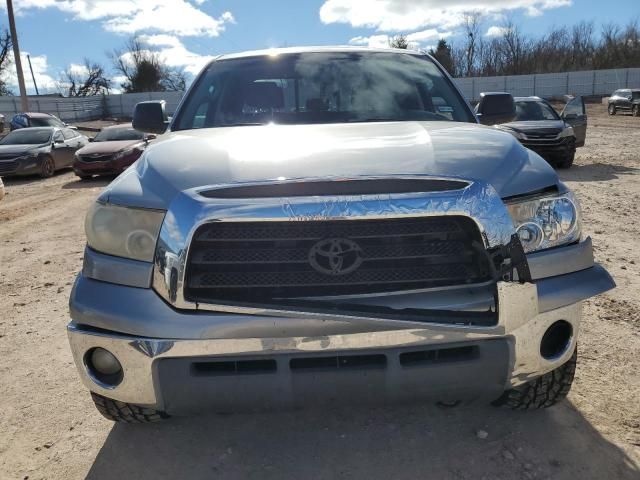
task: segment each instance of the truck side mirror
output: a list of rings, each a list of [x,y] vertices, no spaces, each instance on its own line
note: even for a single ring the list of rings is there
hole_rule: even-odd
[[[163,134],[166,130],[169,124],[165,110],[166,101],[162,100],[160,101],[148,101],[137,103],[134,109],[132,124],[134,129],[147,133],[158,134]]]
[[[511,122],[516,117],[515,103],[511,94],[502,92],[482,92],[480,101],[476,107],[476,115],[480,123],[484,125],[492,125]]]

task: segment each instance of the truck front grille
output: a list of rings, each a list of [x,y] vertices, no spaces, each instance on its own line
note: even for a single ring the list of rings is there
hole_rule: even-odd
[[[101,155],[93,154],[91,155],[80,155],[79,157],[81,161],[86,162],[92,163],[95,162],[102,162],[111,161],[113,157],[113,154],[103,154]]]
[[[207,223],[198,228],[193,237],[187,264],[184,292],[186,300],[208,303],[227,301],[254,303],[271,299],[355,294],[405,290],[467,284],[488,280],[490,276],[480,233],[474,222],[466,216],[435,217],[369,220],[226,222]]]

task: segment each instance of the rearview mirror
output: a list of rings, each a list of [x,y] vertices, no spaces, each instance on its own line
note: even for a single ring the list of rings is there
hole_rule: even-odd
[[[166,102],[164,100],[160,101],[147,101],[138,103],[134,109],[132,125],[134,129],[147,133],[158,134],[163,134],[166,130],[169,124],[165,110],[165,106]]]
[[[492,125],[511,122],[516,117],[515,104],[512,95],[504,92],[482,92],[480,101],[476,107],[476,115],[480,123],[484,125]]]

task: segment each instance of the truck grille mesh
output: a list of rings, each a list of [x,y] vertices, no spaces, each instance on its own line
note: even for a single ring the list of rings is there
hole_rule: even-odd
[[[397,219],[363,220],[302,221],[207,223],[196,230],[190,249],[185,280],[185,296],[188,300],[209,303],[228,300],[252,303],[271,299],[329,295],[342,295],[403,290],[475,283],[490,279],[486,258],[482,253],[482,239],[476,226],[469,218],[452,216]],[[327,255],[333,256],[333,265],[329,261]]]

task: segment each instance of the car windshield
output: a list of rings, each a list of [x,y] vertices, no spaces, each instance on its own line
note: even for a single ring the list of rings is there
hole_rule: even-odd
[[[137,140],[142,140],[144,137],[144,133],[133,129],[132,127],[125,127],[123,128],[108,128],[104,129],[97,134],[94,139],[94,142],[116,141]]]
[[[55,117],[33,117],[29,120],[32,127],[44,127],[48,126],[59,127],[63,127],[66,125]]]
[[[515,101],[516,109],[516,120],[521,121],[555,120],[559,120],[559,116],[549,104],[541,101]]]
[[[475,122],[474,116],[451,82],[440,70],[429,57],[423,55],[380,52],[320,52],[249,57],[216,61],[207,68],[191,91],[177,115],[172,130],[245,125],[288,124],[393,121],[446,121]]]
[[[10,133],[1,140],[0,139],[0,144],[5,145],[14,145],[25,144],[38,145],[47,143],[50,141],[52,129],[21,129],[20,130],[16,130]]]

